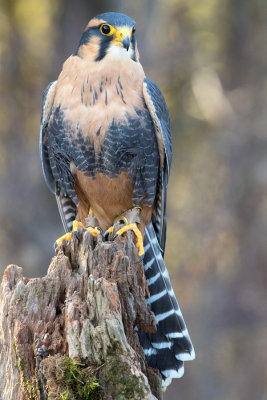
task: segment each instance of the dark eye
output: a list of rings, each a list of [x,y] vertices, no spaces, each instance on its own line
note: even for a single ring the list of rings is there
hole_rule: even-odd
[[[111,31],[111,29],[109,25],[103,24],[100,29],[102,34],[107,35],[109,35]]]
[[[132,33],[133,34],[135,34],[136,30],[135,26],[134,28],[133,26]]]

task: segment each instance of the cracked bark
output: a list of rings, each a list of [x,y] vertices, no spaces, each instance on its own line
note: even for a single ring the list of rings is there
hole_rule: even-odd
[[[81,392],[84,387],[85,371],[99,387],[96,398],[112,400],[127,399],[162,399],[161,380],[159,373],[147,366],[142,348],[139,343],[136,327],[147,332],[155,332],[155,317],[147,306],[144,298],[148,293],[142,263],[135,263],[137,253],[131,232],[113,242],[102,242],[101,238],[93,239],[88,232],[79,231],[80,241],[73,235],[70,244],[65,243],[57,249],[57,254],[52,260],[45,277],[30,279],[25,278],[20,267],[13,265],[6,267],[0,289],[0,400],[38,399],[42,400],[59,399],[84,399],[92,397],[82,397]],[[65,356],[71,357],[79,368],[79,375],[75,375],[71,384],[67,382],[64,368]]]

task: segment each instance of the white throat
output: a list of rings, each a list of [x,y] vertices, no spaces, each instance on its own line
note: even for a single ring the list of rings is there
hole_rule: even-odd
[[[105,59],[113,60],[132,59],[134,52],[132,48],[130,47],[128,50],[128,51],[124,48],[120,46],[112,44],[108,49],[106,54]]]

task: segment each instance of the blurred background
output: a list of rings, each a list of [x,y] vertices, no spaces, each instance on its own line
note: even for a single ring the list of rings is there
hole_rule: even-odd
[[[102,11],[117,11],[126,13],[137,21],[137,36],[142,64],[148,77],[157,82],[164,94],[170,111],[173,131],[173,147],[174,156],[168,196],[168,221],[166,263],[197,354],[196,361],[185,364],[185,377],[174,381],[165,394],[165,400],[267,400],[267,114],[267,5],[266,0],[108,0],[95,1],[83,0],[0,0],[0,261],[1,275],[7,264],[14,263],[22,267],[27,277],[44,275],[53,255],[53,243],[63,232],[54,197],[47,188],[42,175],[38,149],[39,127],[42,93],[48,83],[57,78],[63,62],[76,48],[83,29],[89,20]]]

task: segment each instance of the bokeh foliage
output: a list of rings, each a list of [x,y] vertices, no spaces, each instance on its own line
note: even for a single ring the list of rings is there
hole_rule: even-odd
[[[43,180],[38,151],[38,134],[42,93],[47,84],[58,76],[63,61],[74,51],[83,28],[91,17],[102,11],[121,11],[136,19],[139,48],[142,63],[148,76],[157,82],[166,97],[171,116],[173,131],[174,158],[169,188],[166,262],[171,273],[173,284],[196,348],[197,360],[186,365],[185,377],[172,385],[165,395],[165,399],[263,400],[267,398],[267,324],[266,320],[267,262],[266,236],[267,232],[267,75],[267,7],[266,0],[142,0],[119,0],[94,2],[82,0],[0,0],[0,215],[1,219],[0,242],[0,265],[2,272],[7,263],[19,264],[29,276],[44,274],[53,252],[52,245],[55,239],[63,233],[55,202]]]

